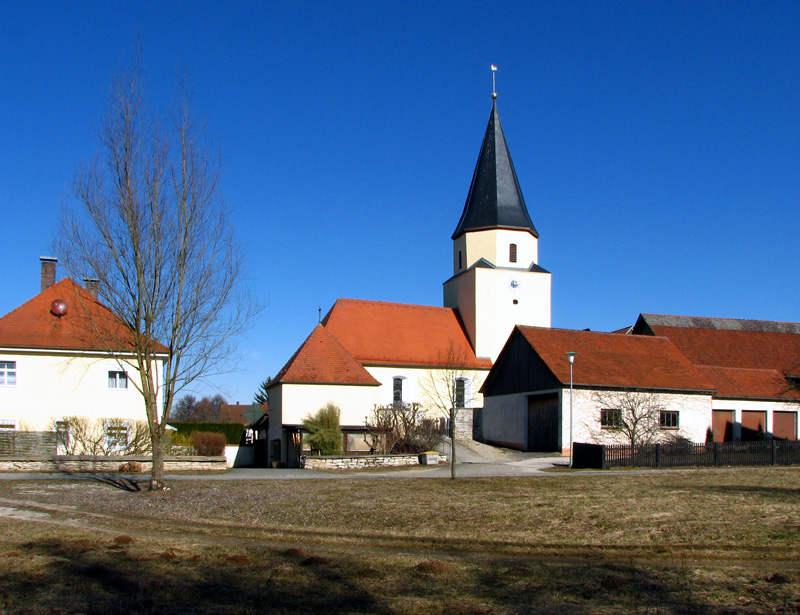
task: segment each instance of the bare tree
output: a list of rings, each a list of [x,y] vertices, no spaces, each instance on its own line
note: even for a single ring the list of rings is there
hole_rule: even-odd
[[[662,414],[667,408],[666,399],[661,395],[652,391],[634,391],[633,390],[596,391],[593,395],[593,400],[600,410],[600,416],[601,432],[629,443],[631,447],[650,443],[660,438],[663,433],[661,424]],[[596,439],[600,437],[597,429],[593,429],[593,434]]]
[[[451,342],[447,350],[440,354],[435,368],[430,368],[418,382],[421,393],[431,406],[439,410],[443,416],[448,417],[450,427],[449,431],[451,450],[451,479],[455,479],[456,447],[456,427],[458,410],[465,408],[474,395],[478,385],[478,372],[469,366],[471,361],[469,355],[463,349],[457,348]]]
[[[130,380],[143,397],[152,443],[153,462],[150,488],[162,488],[165,429],[177,392],[196,379],[227,371],[234,347],[232,341],[258,309],[243,285],[242,259],[233,239],[228,214],[219,191],[220,164],[206,141],[203,128],[193,121],[189,108],[189,97],[184,83],[172,112],[160,119],[146,109],[140,56],[137,52],[129,69],[113,80],[106,112],[99,127],[100,152],[77,172],[73,184],[73,197],[64,205],[55,247],[73,278],[90,274],[98,280],[102,300],[124,327],[93,321],[94,332],[110,355],[138,372],[139,378]]]
[[[375,405],[365,421],[365,430],[369,435],[371,448],[380,454],[401,453],[420,453],[430,450],[442,440],[443,431],[437,419],[431,417],[419,403],[408,403],[399,402],[386,406]]]
[[[219,422],[221,419],[221,406],[227,403],[226,399],[221,395],[217,394],[211,397],[205,396],[198,400],[192,394],[187,394],[180,398],[174,405],[171,415],[172,419],[176,421],[199,422]]]

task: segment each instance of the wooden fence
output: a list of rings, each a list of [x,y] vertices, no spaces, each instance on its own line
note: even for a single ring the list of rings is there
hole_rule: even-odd
[[[573,467],[604,469],[618,467],[649,467],[656,468],[785,465],[800,464],[800,442],[773,439],[764,441],[703,444],[688,443],[672,444],[651,444],[632,447],[628,445],[602,445],[575,443],[573,454]]]

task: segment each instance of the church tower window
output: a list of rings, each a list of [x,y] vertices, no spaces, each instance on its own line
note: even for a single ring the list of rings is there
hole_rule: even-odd
[[[403,379],[398,377],[393,378],[393,403],[402,403],[403,400],[402,397]]]
[[[509,245],[509,260],[512,264],[517,262],[517,245],[513,243]]]
[[[463,268],[462,259],[462,251],[460,250],[458,250],[458,270],[460,270]]]

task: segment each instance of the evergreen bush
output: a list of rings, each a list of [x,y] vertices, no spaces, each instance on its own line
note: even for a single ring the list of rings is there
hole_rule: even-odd
[[[322,455],[338,455],[342,453],[342,435],[340,427],[340,410],[338,406],[330,402],[313,414],[306,417],[302,422],[307,431],[306,442],[313,452],[318,452]]]

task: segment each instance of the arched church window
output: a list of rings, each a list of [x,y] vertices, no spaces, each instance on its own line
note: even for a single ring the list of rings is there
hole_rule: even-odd
[[[517,245],[512,243],[509,247],[509,260],[512,264],[517,262]]]
[[[403,379],[398,377],[393,379],[393,403],[402,403],[403,400],[402,397]]]
[[[457,378],[455,381],[455,408],[465,408],[465,384],[466,382],[464,378]]]

